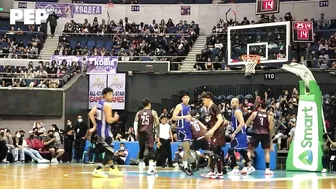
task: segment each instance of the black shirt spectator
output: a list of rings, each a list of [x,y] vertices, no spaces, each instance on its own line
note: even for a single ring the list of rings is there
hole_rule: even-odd
[[[80,162],[82,157],[86,141],[87,135],[88,130],[89,128],[87,124],[83,122],[82,118],[83,117],[79,115],[77,118],[77,122],[75,126],[76,133],[76,137],[74,146],[75,150],[75,155],[74,159],[78,162]]]

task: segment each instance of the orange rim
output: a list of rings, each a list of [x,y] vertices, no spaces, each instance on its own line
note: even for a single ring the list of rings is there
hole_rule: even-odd
[[[249,60],[251,60],[257,63],[258,65],[260,62],[260,55],[242,55],[243,62],[244,60],[245,62]]]

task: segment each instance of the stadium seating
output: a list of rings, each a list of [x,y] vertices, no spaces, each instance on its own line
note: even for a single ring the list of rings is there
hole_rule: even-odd
[[[146,56],[168,56],[172,58],[166,58],[163,60],[171,60],[173,57],[186,56],[193,44],[196,40],[199,32],[199,28],[197,24],[191,25],[182,23],[179,27],[179,25],[168,27],[164,33],[158,32],[154,34],[155,29],[151,26],[144,24],[143,26],[148,28],[147,32],[142,32],[138,29],[139,25],[133,24],[129,27],[135,28],[130,35],[126,34],[117,34],[111,30],[113,33],[94,33],[93,27],[89,28],[88,33],[75,33],[75,34],[65,31],[59,39],[59,47],[55,52],[56,55],[60,55],[65,53],[64,50],[66,47],[70,47],[70,54],[78,54],[79,51],[82,55],[87,54],[95,55],[93,51],[98,51],[98,55],[106,56],[110,55],[119,56],[131,56],[138,57],[143,61],[150,61],[154,58]],[[175,61],[183,61],[179,58],[176,58]],[[81,50],[73,51],[76,48]],[[73,23],[80,26],[82,24]],[[106,54],[101,52],[106,51]]]
[[[211,4],[212,2],[212,0],[138,0],[137,2],[138,2],[141,4],[177,4],[181,3],[186,4]],[[83,0],[83,3],[96,4],[106,4],[110,2],[110,0]],[[134,0],[113,0],[111,1],[115,4],[122,4],[120,3],[127,4],[132,4],[136,2]]]

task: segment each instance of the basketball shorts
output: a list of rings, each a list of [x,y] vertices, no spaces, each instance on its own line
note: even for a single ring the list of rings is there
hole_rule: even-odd
[[[113,139],[112,137],[108,137],[104,138],[100,136],[98,136],[98,138],[97,142],[96,147],[100,153],[107,152],[115,153],[114,152],[114,150],[112,145]]]
[[[233,149],[247,149],[248,146],[247,137],[246,133],[239,132],[236,136],[230,143],[230,148]]]
[[[252,148],[257,148],[259,144],[260,143],[261,143],[262,149],[269,149],[270,147],[270,135],[268,134],[253,134],[250,140],[250,144]]]
[[[223,147],[226,145],[225,134],[225,128],[223,127],[219,127],[214,133],[212,138],[210,140],[210,147],[214,149],[216,148]]]
[[[177,138],[179,142],[190,141],[192,140],[192,131],[189,129],[177,129]]]
[[[139,131],[138,134],[138,139],[139,145],[144,145],[148,147],[149,148],[154,148],[154,144],[155,142],[154,137],[154,133],[145,131]]]
[[[190,149],[195,151],[200,149],[205,150],[209,150],[209,144],[208,140],[204,137],[202,138],[197,140],[193,140],[191,145],[190,148]]]

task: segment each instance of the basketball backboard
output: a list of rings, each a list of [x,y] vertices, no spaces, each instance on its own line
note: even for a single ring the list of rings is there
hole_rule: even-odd
[[[257,15],[264,14],[268,14],[279,13],[280,7],[280,0],[256,0],[256,13]]]
[[[277,22],[275,23],[270,23],[250,25],[237,26],[229,27],[228,32],[227,42],[228,56],[227,62],[229,66],[240,66],[244,65],[244,61],[242,59],[241,55],[251,55],[255,54],[261,56],[260,60],[260,64],[289,63],[289,49],[291,40],[290,29],[290,22]]]

